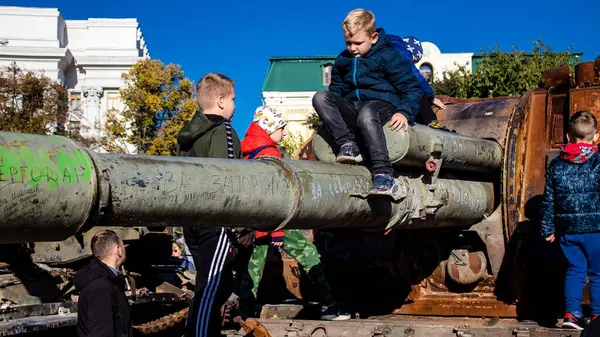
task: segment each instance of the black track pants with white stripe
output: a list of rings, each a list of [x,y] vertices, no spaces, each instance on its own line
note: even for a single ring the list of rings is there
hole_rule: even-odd
[[[186,325],[186,337],[216,337],[220,336],[221,325],[220,308],[227,301],[233,290],[233,263],[235,250],[231,245],[227,234],[228,230],[224,228],[193,228],[185,227],[184,232],[185,241],[192,255],[197,272],[195,294],[191,304]]]

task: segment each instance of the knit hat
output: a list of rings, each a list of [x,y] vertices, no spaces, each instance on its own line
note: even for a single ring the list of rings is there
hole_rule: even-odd
[[[256,109],[253,119],[253,122],[256,122],[263,130],[269,134],[269,135],[286,126],[287,122],[282,114],[271,108],[267,106],[261,106]]]
[[[408,36],[403,38],[404,43],[405,42],[407,50],[418,60],[416,61],[420,61],[423,56],[423,49],[420,41],[414,36]]]

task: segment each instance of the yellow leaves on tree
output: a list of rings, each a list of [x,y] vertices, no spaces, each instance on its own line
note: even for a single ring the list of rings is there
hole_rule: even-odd
[[[68,114],[67,99],[67,91],[59,84],[44,76],[38,76],[31,72],[25,72],[14,63],[0,71],[0,131],[4,131],[37,134],[57,134],[66,135],[65,126]]]
[[[107,136],[102,140],[102,145],[108,152],[127,152],[125,143],[129,143],[136,147],[138,153],[154,155],[170,155],[175,153],[176,145],[176,136],[184,123],[190,120],[197,108],[197,104],[193,98],[194,86],[193,82],[186,78],[179,65],[170,64],[165,66],[160,60],[145,59],[138,62],[123,77],[128,85],[119,92],[126,107],[122,112],[109,114],[104,129]]]

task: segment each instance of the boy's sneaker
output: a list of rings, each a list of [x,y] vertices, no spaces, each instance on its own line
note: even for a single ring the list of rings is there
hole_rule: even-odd
[[[373,186],[369,193],[369,196],[390,196],[398,190],[398,187],[394,179],[391,175],[387,174],[375,174],[373,177]]]
[[[566,313],[564,317],[564,320],[562,326],[564,328],[577,329],[575,330],[581,331],[584,329],[585,325],[585,321],[581,318],[579,318],[570,313]]]
[[[362,163],[363,159],[357,146],[355,143],[346,143],[341,146],[340,151],[336,158],[337,162],[342,163]]]
[[[350,313],[341,313],[336,304],[332,304],[328,306],[322,306],[321,309],[321,320],[336,321],[348,320],[352,318]]]

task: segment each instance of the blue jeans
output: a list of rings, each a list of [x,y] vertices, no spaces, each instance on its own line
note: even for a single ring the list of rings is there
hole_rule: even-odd
[[[569,312],[578,317],[582,317],[582,295],[587,275],[589,278],[589,289],[590,291],[592,315],[600,315],[600,233],[587,233],[585,234],[565,234],[559,237],[560,245],[564,255],[568,262],[568,267],[565,282],[565,298],[566,312]]]
[[[359,131],[367,147],[372,164],[372,174],[378,173],[393,174],[393,169],[390,161],[383,129],[383,125],[387,123],[396,111],[395,107],[390,103],[382,101],[349,101],[328,91],[318,91],[313,98],[313,106],[321,119],[325,128],[333,138],[336,144],[340,146],[349,142],[355,142],[355,132]]]

